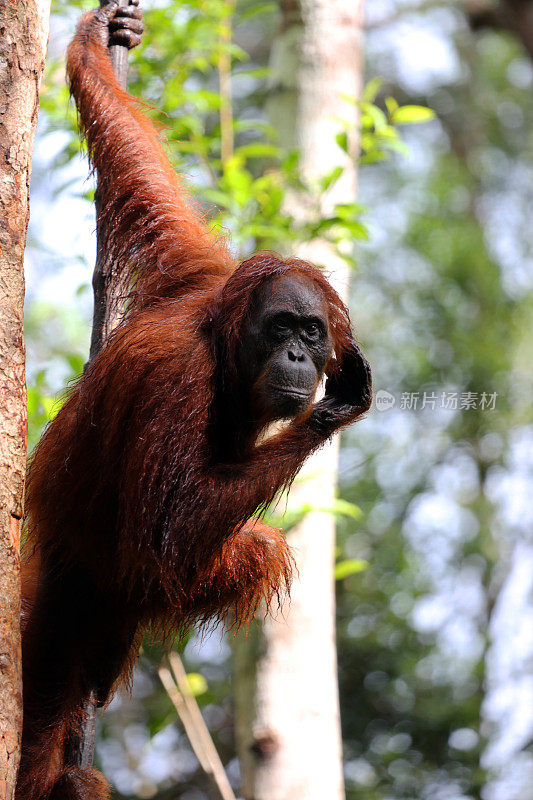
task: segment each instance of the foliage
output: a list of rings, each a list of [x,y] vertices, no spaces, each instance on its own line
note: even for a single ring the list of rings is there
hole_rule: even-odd
[[[346,123],[338,137],[339,166],[314,186],[305,184],[298,170],[298,151],[287,152],[261,110],[254,107],[255,98],[264,88],[269,72],[251,65],[245,50],[222,36],[230,5],[222,0],[186,2],[174,0],[162,7],[147,8],[144,18],[148,34],[132,56],[129,85],[131,92],[145,100],[154,118],[166,136],[170,153],[179,170],[193,176],[192,188],[199,200],[210,211],[215,227],[230,231],[238,251],[248,252],[252,249],[286,250],[299,241],[309,242],[318,237],[336,242],[367,238],[367,230],[359,219],[364,209],[357,203],[338,205],[330,217],[324,218],[320,210],[321,195],[329,190],[342,175],[342,151],[349,153],[351,133]],[[362,113],[362,136],[365,161],[383,160],[389,150],[404,150],[396,125],[407,122],[424,121],[434,116],[429,109],[412,106],[394,109],[386,114],[372,102],[371,92],[367,90],[364,102],[359,103]],[[48,129],[66,129],[73,135],[59,155],[57,165],[64,164],[78,152],[74,110],[67,113],[67,91],[62,79],[63,62],[62,57],[48,65],[42,98]],[[232,80],[237,87],[245,81],[251,87],[234,107],[232,156],[223,162],[221,155],[220,97],[216,77],[221,68],[221,57],[226,51],[232,59]],[[233,24],[237,32],[248,23],[272,15],[273,4],[245,3],[238,7]],[[315,211],[304,221],[297,220],[284,210],[284,199],[288,191],[302,192]],[[55,13],[65,13],[65,5],[58,3]],[[346,98],[346,102],[355,103],[355,98]]]
[[[360,270],[356,284],[360,329],[365,332],[377,390],[385,389],[396,397],[396,408],[375,416],[367,428],[348,435],[344,443],[342,496],[361,504],[363,515],[360,527],[342,521],[340,538],[347,556],[368,560],[368,570],[337,584],[340,685],[348,800],[382,800],[390,798],[518,798],[527,792],[527,767],[518,751],[507,782],[496,787],[488,743],[496,741],[496,732],[486,719],[494,688],[489,681],[493,647],[491,619],[503,573],[502,556],[513,547],[513,534],[493,496],[494,476],[505,475],[509,442],[524,435],[532,416],[523,411],[532,378],[531,367],[517,357],[531,336],[532,284],[519,279],[520,248],[531,251],[531,236],[511,200],[528,190],[518,188],[516,174],[531,176],[531,160],[519,110],[528,108],[531,81],[521,88],[508,78],[526,67],[517,44],[501,36],[466,34],[458,21],[446,39],[474,79],[467,85],[434,85],[429,95],[406,94],[403,109],[420,102],[437,108],[439,126],[417,134],[418,151],[406,167],[399,161],[361,173],[360,198],[369,199],[369,229],[380,231],[381,240],[360,254]],[[498,394],[495,410],[421,408],[422,396],[452,391]],[[396,97],[407,92],[390,63],[375,33],[368,45]],[[402,393],[419,393],[420,402],[417,411],[400,409]],[[509,748],[514,735],[508,717],[499,734]],[[423,24],[438,28],[429,11]],[[504,224],[513,226],[513,243]]]

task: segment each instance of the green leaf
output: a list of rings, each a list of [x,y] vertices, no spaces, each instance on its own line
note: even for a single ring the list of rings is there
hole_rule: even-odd
[[[280,153],[280,148],[270,143],[256,142],[244,145],[236,149],[235,153],[246,158],[263,157],[279,157]]]
[[[382,141],[399,140],[399,134],[396,128],[391,125],[386,125],[378,131],[376,131],[375,140],[377,143],[381,143]]]
[[[274,231],[271,225],[267,226],[260,223],[252,223],[249,227],[250,234],[255,237],[269,240],[274,238]]]
[[[389,158],[388,154],[384,153],[380,151],[373,151],[367,153],[360,157],[359,161],[360,165],[368,165],[387,160]]]
[[[340,498],[336,498],[330,512],[337,515],[348,517],[353,519],[357,519],[361,517],[362,513],[361,509],[355,504]]]
[[[242,48],[233,42],[232,44],[227,47],[228,52],[230,52],[233,58],[234,58],[238,61],[245,62],[249,60],[249,54]]]
[[[348,135],[346,131],[343,131],[336,135],[336,142],[341,148],[344,152],[348,153]]]
[[[277,3],[273,2],[264,2],[253,6],[249,9],[240,13],[237,20],[237,24],[247,21],[257,16],[267,13],[275,13],[277,9]]]
[[[309,513],[316,512],[326,513],[337,517],[341,516],[353,519],[358,519],[362,513],[358,506],[350,502],[337,497],[331,507],[325,507],[315,506],[309,502],[304,503],[296,507],[292,507],[280,517],[275,517],[277,524],[281,524],[285,529],[295,524]]]
[[[368,241],[369,237],[368,230],[365,225],[357,221],[341,220],[339,227],[344,230],[348,233],[355,239],[366,241]]]
[[[68,354],[67,359],[72,371],[75,376],[79,375],[83,371],[85,360],[81,355],[77,354]]]
[[[387,118],[383,111],[374,104],[367,102],[361,102],[360,105],[363,115],[370,118],[374,127],[378,131],[386,127],[387,125]],[[368,127],[366,123],[364,127]]]
[[[249,119],[236,119],[234,122],[234,128],[235,132],[252,131],[256,134],[260,132],[273,140],[280,137],[275,127],[263,120],[255,118],[251,118]]]
[[[409,147],[403,142],[399,140],[395,140],[389,139],[379,143],[382,147],[388,150],[400,153],[402,155],[406,155],[409,151]]]
[[[342,219],[347,219],[352,220],[360,215],[365,213],[367,209],[365,205],[358,203],[344,203],[335,205],[335,214]]]
[[[206,679],[200,673],[196,673],[192,672],[187,674],[187,679],[192,696],[198,697],[208,691],[208,685]]]
[[[435,118],[435,113],[433,110],[426,107],[414,105],[407,105],[398,108],[391,116],[391,121],[395,124],[415,124],[429,121]]]
[[[338,562],[335,566],[334,576],[335,574],[335,580],[341,580],[352,575],[357,574],[367,569],[369,565],[369,562],[361,559],[349,559]]]
[[[217,206],[229,209],[232,207],[232,202],[230,197],[226,193],[219,190],[208,187],[203,190],[203,196],[209,201],[217,205]]]
[[[41,403],[47,420],[52,420],[59,412],[64,401],[60,399],[49,397],[43,395],[41,398]]]
[[[170,724],[175,723],[175,711],[173,707],[172,710],[159,715],[157,715],[147,720],[147,725],[150,738],[152,738],[158,733]]]
[[[397,101],[392,97],[389,97],[385,99],[385,104],[390,116],[392,116],[396,111],[399,107],[399,105]]]
[[[271,72],[270,68],[264,67],[252,67],[245,69],[240,69],[233,74],[233,79],[238,79],[242,77],[254,78],[257,80],[265,80],[270,76]]]
[[[372,103],[375,99],[379,92],[383,84],[383,79],[379,77],[375,77],[369,81],[364,88],[362,94],[362,100]]]
[[[337,166],[327,175],[321,179],[320,184],[322,191],[327,191],[330,187],[342,174],[345,168],[341,166]]]
[[[286,531],[290,530],[296,525],[309,513],[314,510],[313,506],[309,503],[305,503],[298,506],[290,508],[282,514],[269,514],[265,516],[268,523],[282,528]]]
[[[89,283],[87,282],[82,282],[76,290],[75,295],[77,297],[83,297],[89,292],[91,288]]]
[[[324,233],[331,231],[335,236],[335,229],[350,234],[354,239],[368,240],[369,236],[366,226],[356,220],[344,219],[338,216],[332,217],[320,220],[317,224],[310,226],[311,236],[317,237]]]
[[[359,519],[362,513],[360,508],[355,504],[340,498],[335,498],[332,505],[327,507],[314,505],[311,501],[290,507],[282,514],[273,513],[266,515],[267,523],[282,527],[286,530],[295,525],[308,514],[315,512],[326,513],[338,517],[347,517],[353,519]],[[306,475],[302,479],[300,475],[299,483],[305,484],[307,480],[318,477],[315,475]]]
[[[28,386],[27,391],[27,408],[28,416],[30,417],[37,414],[40,403],[40,392],[32,387]]]

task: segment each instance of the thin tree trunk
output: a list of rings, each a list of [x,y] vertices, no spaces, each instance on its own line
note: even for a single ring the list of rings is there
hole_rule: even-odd
[[[290,602],[275,619],[269,619],[236,644],[237,734],[245,800],[341,800],[344,794],[336,661],[333,570],[335,535],[334,519],[328,513],[311,512],[289,536],[297,560],[298,576],[293,585]],[[296,144],[301,151],[303,176],[311,183],[342,163],[346,170],[331,190],[320,198],[321,211],[326,216],[337,202],[353,203],[356,191],[355,161],[346,157],[335,142],[340,118],[352,122],[355,131],[358,116],[355,105],[347,102],[342,96],[358,97],[361,89],[363,0],[300,0],[282,0],[283,25],[273,49],[272,79],[276,94],[270,102],[270,114],[288,144]],[[330,508],[335,497],[338,439],[311,459],[304,470],[308,477],[293,489],[291,504]],[[315,241],[299,248],[298,255],[327,268],[337,289],[346,297],[348,280],[346,263],[326,241]],[[301,196],[288,199],[294,216],[315,213]]]
[[[18,765],[22,718],[22,691],[20,649],[20,538],[26,458],[27,430],[23,317],[24,283],[23,260],[29,214],[29,191],[32,149],[38,110],[38,91],[45,59],[49,19],[49,0],[8,2],[0,0],[0,205],[1,212],[0,237],[0,675],[0,800],[8,800],[13,797]]]
[[[465,7],[473,29],[488,28],[507,30],[515,36],[523,45],[531,59],[533,59],[533,3],[529,0],[501,0],[496,4],[490,0],[465,0]]]
[[[90,351],[89,361],[93,359],[99,351],[107,337],[119,321],[122,313],[121,298],[124,288],[117,279],[113,266],[109,261],[106,250],[106,235],[105,224],[100,214],[100,193],[97,185],[95,196],[97,250],[96,261],[92,281],[94,304]],[[114,70],[119,82],[123,89],[127,90],[128,69],[129,65],[128,56],[128,48],[121,45],[112,45],[109,49]],[[122,8],[129,7],[129,0],[118,0],[118,5]],[[100,0],[100,6],[105,5],[106,0]]]

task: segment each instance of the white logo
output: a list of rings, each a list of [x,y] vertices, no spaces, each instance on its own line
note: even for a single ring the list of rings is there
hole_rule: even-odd
[[[375,405],[378,411],[386,411],[391,409],[394,407],[396,400],[393,394],[385,390],[379,390],[375,396]]]

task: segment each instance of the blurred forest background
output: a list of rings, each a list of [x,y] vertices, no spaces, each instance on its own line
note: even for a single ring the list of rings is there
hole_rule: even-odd
[[[339,570],[337,585],[338,651],[345,780],[348,800],[526,800],[533,797],[533,487],[533,265],[532,60],[519,35],[492,26],[493,18],[470,14],[475,3],[416,0],[369,0],[366,5],[366,107],[357,207],[342,227],[342,236],[354,241],[351,307],[359,338],[374,369],[375,388],[392,394],[395,406],[373,412],[341,440],[340,497],[360,506],[361,514],[339,518],[339,558],[366,562],[362,571]],[[214,183],[205,162],[217,145],[219,96],[216,70],[218,31],[230,5],[222,0],[145,0],[146,41],[131,58],[130,88],[159,109],[173,156],[194,183],[202,200],[221,205],[220,220],[246,252],[255,245],[287,248],[298,235],[282,212],[283,188],[297,181],[297,155],[279,149],[280,132],[269,121],[268,104],[275,90],[267,69],[278,31],[277,3],[239,0],[233,22],[233,112],[237,148],[221,179]],[[75,132],[75,114],[64,81],[64,52],[82,3],[55,1],[33,169],[31,222],[27,255],[27,326],[30,445],[34,445],[65,383],[80,372],[87,357],[92,303],[90,280],[95,254],[92,190]],[[97,759],[121,797],[202,799],[213,797],[157,676],[158,649],[147,647],[134,681],[133,698],[118,696],[98,724]],[[233,731],[231,641],[216,633],[188,640],[183,656],[204,714],[235,789],[240,786]],[[427,123],[383,131],[388,96],[402,105],[429,106],[437,116]]]

